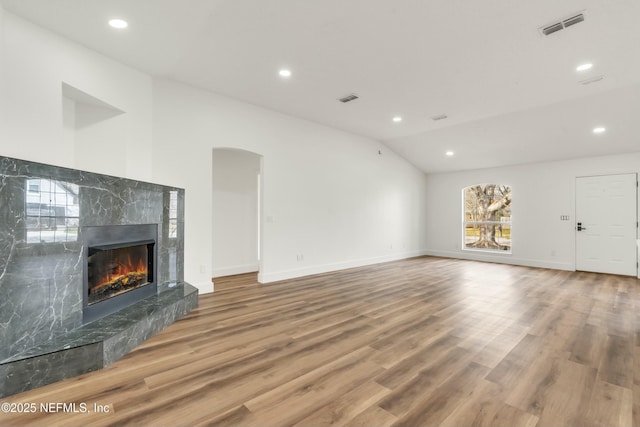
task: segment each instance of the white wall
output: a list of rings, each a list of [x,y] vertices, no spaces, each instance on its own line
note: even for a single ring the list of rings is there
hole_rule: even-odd
[[[7,126],[5,123],[5,104],[2,100],[8,97],[5,92],[4,63],[4,53],[5,49],[4,44],[4,10],[2,4],[0,4],[0,146],[6,139],[5,135]]]
[[[581,159],[556,162],[428,175],[427,195],[429,207],[427,218],[427,230],[428,254],[435,255],[570,270],[575,270],[575,177],[640,172],[640,152],[635,154]],[[496,183],[512,185],[512,255],[461,250],[462,230],[462,189],[470,184]],[[560,221],[560,215],[570,215],[571,221]]]
[[[416,255],[425,248],[425,196],[426,176],[377,142],[174,83],[159,81],[26,21],[4,10],[2,14],[2,105],[4,122],[0,134],[0,154],[33,161],[179,186],[186,188],[186,280],[198,285],[202,291],[211,290],[212,262],[212,147],[225,147],[245,149],[263,155],[264,213],[264,265],[261,280],[268,281]],[[87,129],[78,127],[78,103],[63,97],[63,82],[123,112],[106,126]],[[119,160],[91,155],[106,146]]]
[[[204,289],[209,286],[212,273],[211,255],[212,251],[211,232],[212,193],[210,186],[212,173],[211,150],[216,147],[238,148],[263,155],[263,243],[261,281],[266,282],[421,254],[426,245],[426,178],[423,173],[375,141],[288,116],[166,80],[154,80],[154,180],[186,188],[185,278]]]
[[[247,150],[263,155],[263,267],[260,278],[264,282],[416,255],[424,253],[566,269],[574,269],[574,188],[576,176],[639,172],[640,154],[617,156],[426,176],[378,142],[182,85],[148,76],[18,18],[0,7],[0,64],[1,92],[0,154],[34,161],[186,187],[186,279],[207,291],[214,271],[212,235],[212,148],[227,147]],[[510,184],[513,188],[513,255],[481,254],[461,250],[461,187],[490,181]],[[105,130],[97,128],[78,136],[76,123],[70,119],[63,123],[63,111],[74,111],[74,104],[63,100],[61,87],[64,82],[125,112]],[[112,152],[122,153],[120,162],[90,156],[90,143],[113,144]],[[571,214],[572,222],[560,222],[559,215]]]
[[[152,78],[21,19],[4,10],[2,62],[4,90],[2,98],[5,119],[0,147],[0,154],[7,156],[147,181],[151,179],[152,119]],[[63,125],[63,105],[62,86],[64,82],[124,111],[115,127],[98,123],[96,127],[82,129],[85,134],[91,133],[92,137],[71,138],[69,124]],[[116,154],[109,160],[93,154],[101,150]]]
[[[258,179],[260,172],[260,156],[243,150],[227,149],[213,149],[213,175],[212,179],[213,191],[212,213],[213,243],[212,273],[213,277],[217,277],[258,271]]]

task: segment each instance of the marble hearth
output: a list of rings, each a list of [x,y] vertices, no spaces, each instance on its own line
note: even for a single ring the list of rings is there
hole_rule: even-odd
[[[6,379],[0,384],[0,397],[26,390],[106,366],[146,339],[197,306],[197,289],[184,282],[184,190],[170,187],[4,157],[0,157],[0,376]],[[143,224],[157,230],[156,255],[157,292],[117,312],[83,325],[83,229],[92,227],[132,225]]]

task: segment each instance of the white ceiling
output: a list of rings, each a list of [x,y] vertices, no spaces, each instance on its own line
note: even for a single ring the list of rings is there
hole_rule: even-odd
[[[623,0],[281,0],[0,0],[5,9],[151,75],[174,79],[281,112],[380,140],[426,172],[437,172],[640,151],[640,130],[634,126],[640,103],[640,0]],[[544,38],[538,28],[584,10],[586,21]],[[119,32],[107,27],[106,20],[119,16],[129,21],[129,28]],[[342,105],[336,98],[355,92],[361,99]],[[577,81],[604,74],[601,82],[581,86]],[[592,61],[593,68],[581,74],[575,71],[576,65]],[[286,80],[277,75],[280,67],[288,67],[294,75]],[[596,136],[590,132],[597,125],[607,126],[607,133]],[[450,118],[435,122],[431,117],[444,113]],[[390,119],[399,114],[405,120],[396,124]],[[453,157],[444,156],[446,150],[456,151]]]

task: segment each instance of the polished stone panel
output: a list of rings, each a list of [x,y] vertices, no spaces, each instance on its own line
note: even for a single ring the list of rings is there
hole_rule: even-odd
[[[149,298],[112,315],[112,319],[119,318],[118,324],[125,325],[117,333],[113,333],[104,340],[104,346],[103,357],[105,366],[114,362],[144,341],[182,317],[198,305],[198,292],[196,288],[186,283],[172,282],[173,287],[169,288],[167,283],[163,284],[156,297]]]
[[[158,294],[140,301],[120,311],[56,337],[38,346],[31,348],[0,363],[0,377],[6,378],[0,386],[0,397],[11,395],[84,373],[100,369],[114,362],[153,335],[183,316],[198,305],[198,289],[184,282],[170,282],[162,285]]]
[[[0,374],[4,379],[0,391],[0,398],[62,380],[103,368],[102,349],[102,342],[95,343],[54,352],[36,355],[25,359],[0,364]]]
[[[163,283],[184,281],[184,190],[160,185],[43,164],[0,156],[0,376],[5,362],[32,358],[31,364],[43,365],[36,352],[52,354],[58,350],[43,350],[50,343],[59,343],[60,339],[71,339],[75,334],[86,335],[87,331],[82,324],[83,279],[82,244],[82,228],[88,226],[143,224],[156,224],[158,229],[157,256],[158,296]],[[113,334],[109,334],[108,340],[118,341],[108,351],[111,362],[122,352],[113,348],[131,348],[130,344],[120,344],[130,338],[115,339]],[[144,332],[135,332],[136,337],[153,333],[148,326]],[[83,347],[76,343],[73,348]]]

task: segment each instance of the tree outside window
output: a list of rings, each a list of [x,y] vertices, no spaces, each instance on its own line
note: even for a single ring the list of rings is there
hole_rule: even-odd
[[[464,205],[464,237],[463,248],[468,249],[491,250],[511,253],[511,187],[507,185],[491,184],[469,186],[463,189]]]

